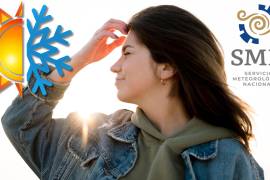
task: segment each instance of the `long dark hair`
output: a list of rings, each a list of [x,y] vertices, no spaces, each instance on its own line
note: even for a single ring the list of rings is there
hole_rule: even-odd
[[[247,150],[249,150],[249,139],[253,136],[252,131],[252,125],[248,115],[249,111],[249,106],[231,92],[226,82],[226,76],[224,66],[224,59],[221,47],[219,43],[211,31],[200,20],[190,13],[185,10],[175,6],[169,5],[161,5],[144,9],[133,16],[128,24],[128,29],[134,32],[138,40],[148,48],[153,58],[156,63],[168,63],[174,67],[176,71],[174,78],[175,82],[169,96],[178,96],[182,102],[188,115],[191,117],[195,116],[213,125],[224,127],[233,131],[238,137]]]

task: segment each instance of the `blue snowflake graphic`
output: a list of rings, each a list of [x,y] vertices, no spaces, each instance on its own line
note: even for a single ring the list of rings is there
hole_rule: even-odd
[[[56,60],[53,56],[59,53],[58,47],[53,46],[54,42],[60,44],[64,46],[69,46],[69,42],[65,40],[65,39],[73,34],[71,30],[63,32],[63,26],[58,25],[55,31],[53,36],[50,36],[51,32],[51,28],[45,27],[41,28],[44,24],[49,22],[53,19],[51,15],[46,15],[48,10],[47,6],[43,5],[39,14],[36,9],[32,9],[33,14],[36,22],[35,21],[34,27],[29,19],[27,19],[27,27],[30,35],[29,39],[27,43],[27,55],[30,66],[27,73],[27,79],[29,83],[31,76],[35,77],[35,82],[31,92],[36,93],[39,89],[44,97],[47,95],[46,86],[53,86],[53,82],[52,82],[45,78],[41,75],[42,73],[47,74],[50,72],[49,64],[56,68],[58,74],[63,77],[64,75],[63,69],[65,69],[72,72],[72,67],[66,63],[72,59],[68,56],[64,56]],[[42,48],[47,50],[41,53],[38,50]],[[41,63],[36,63],[34,59],[35,58],[39,59]],[[36,38],[40,38],[40,42],[35,42]]]

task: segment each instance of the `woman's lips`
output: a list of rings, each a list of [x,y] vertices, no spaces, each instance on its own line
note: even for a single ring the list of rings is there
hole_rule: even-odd
[[[125,79],[122,79],[116,78],[115,82],[115,86],[116,85],[120,82],[124,80]]]
[[[114,80],[118,81],[119,80],[120,81],[125,79],[123,78],[118,77]]]
[[[124,80],[124,78],[122,77],[116,77],[116,80]]]

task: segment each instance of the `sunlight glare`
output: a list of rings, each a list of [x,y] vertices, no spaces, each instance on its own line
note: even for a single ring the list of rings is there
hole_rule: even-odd
[[[91,127],[91,125],[93,122],[93,118],[91,118],[91,115],[90,117],[89,112],[81,111],[80,113],[79,111],[80,121],[81,119],[82,135],[82,142],[81,146],[85,146],[87,144],[88,140],[89,127]]]

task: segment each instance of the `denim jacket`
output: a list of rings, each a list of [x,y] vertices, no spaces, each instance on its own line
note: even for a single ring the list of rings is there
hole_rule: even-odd
[[[57,119],[52,119],[52,111],[57,103],[62,97],[67,86],[54,85],[56,87],[48,88],[48,97],[43,97],[39,95],[32,94],[29,88],[25,88],[23,98],[19,97],[15,99],[2,118],[2,124],[7,135],[14,146],[25,161],[40,179],[44,179],[55,180],[59,179],[74,180],[107,180],[120,179],[133,169],[138,155],[137,138],[140,130],[131,123],[130,118],[132,112],[127,110],[119,110],[110,115],[96,114],[94,120],[88,125],[88,131],[84,137],[82,133],[83,124],[76,113],[69,114],[67,118]],[[236,139],[223,139],[209,142],[191,147],[182,152],[179,152],[179,157],[183,158],[184,162],[184,179],[189,180],[259,180],[264,179],[263,170],[252,157]],[[165,166],[164,170],[170,171]]]

